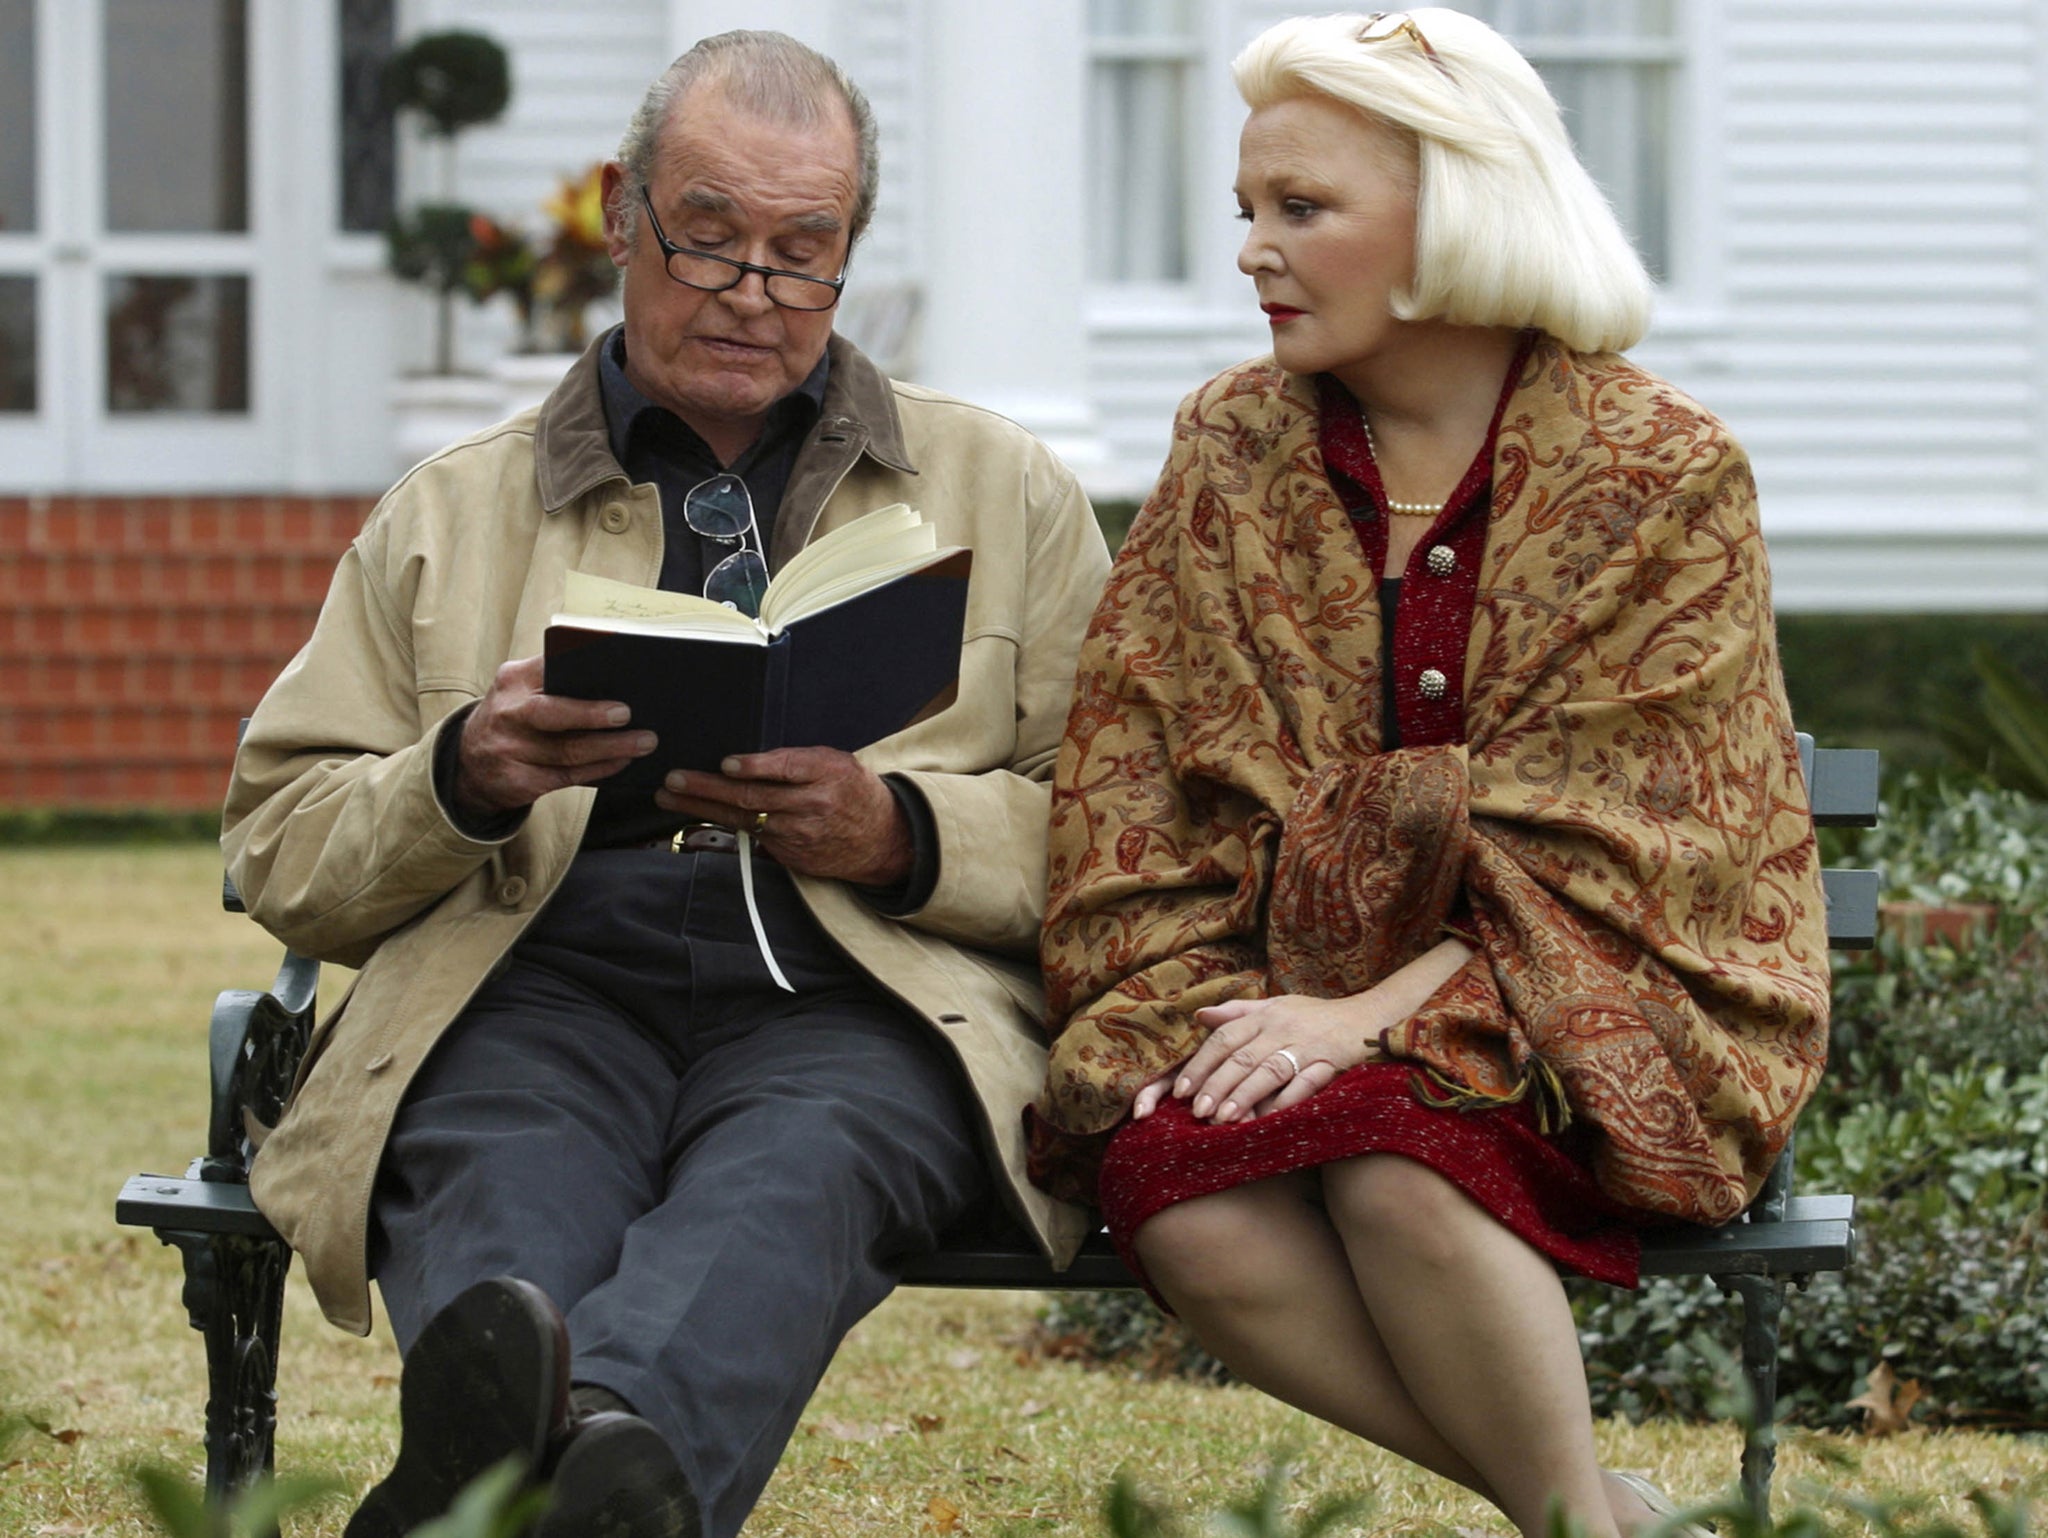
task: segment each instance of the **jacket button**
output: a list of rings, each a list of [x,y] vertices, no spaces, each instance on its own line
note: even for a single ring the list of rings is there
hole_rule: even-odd
[[[624,504],[613,503],[605,505],[601,517],[601,525],[608,533],[619,534],[625,532],[631,523],[630,511]]]
[[[1419,676],[1418,683],[1419,691],[1426,700],[1435,701],[1442,699],[1448,690],[1448,681],[1446,675],[1438,669],[1428,667]]]
[[[1439,543],[1428,551],[1426,559],[1427,569],[1431,575],[1442,577],[1450,575],[1456,569],[1456,554],[1450,546]]]
[[[528,884],[525,878],[518,876],[513,876],[506,879],[498,889],[498,900],[507,907],[516,907],[528,891]]]

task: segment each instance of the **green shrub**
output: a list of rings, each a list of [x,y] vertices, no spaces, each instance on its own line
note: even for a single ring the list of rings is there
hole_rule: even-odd
[[[1923,1064],[1934,1073],[1998,1067],[2019,1075],[2048,1063],[2048,914],[2001,916],[1979,944],[1959,951],[1943,945],[1911,946],[1894,934],[1881,935],[1877,950],[1838,966],[1834,980],[1829,1070],[1807,1115],[1808,1125],[1831,1118],[1839,1107],[1899,1092],[1912,1065]]]
[[[1938,724],[1953,714],[1958,703],[1975,699],[1982,685],[1971,661],[1975,647],[1991,647],[2036,689],[2048,688],[2048,614],[1991,614],[1875,615],[1797,614],[1777,617],[1780,652],[1795,723],[1823,745],[1879,748],[1889,767],[1936,769],[1954,762]]]
[[[1070,1291],[1053,1295],[1041,1314],[1031,1347],[1041,1356],[1125,1367],[1149,1377],[1180,1377],[1199,1382],[1222,1383],[1231,1380],[1227,1369],[1201,1348],[1187,1327],[1155,1305],[1147,1294],[1134,1290]]]
[[[1821,1275],[1788,1302],[1783,1319],[1779,1386],[1781,1418],[1810,1427],[1847,1428],[1859,1414],[1847,1406],[1880,1360],[1927,1390],[1918,1414],[1931,1422],[2014,1428],[2048,1426],[2048,1263],[2036,1220],[1988,1221],[1971,1208],[1881,1198],[1860,1203],[1858,1261],[1847,1273]],[[1572,1283],[1596,1414],[1707,1419],[1714,1409],[1714,1367],[1738,1337],[1740,1309],[1694,1281],[1657,1278],[1633,1295]]]
[[[1856,864],[1874,867],[1884,875],[1886,897],[1934,903],[1995,902],[2033,913],[2048,909],[2048,803],[1973,776],[1908,771],[1887,776],[1878,826],[1827,841],[1830,860],[1840,854]]]

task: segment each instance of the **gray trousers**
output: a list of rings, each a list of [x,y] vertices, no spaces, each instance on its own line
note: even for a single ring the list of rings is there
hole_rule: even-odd
[[[568,1317],[575,1379],[620,1394],[668,1438],[702,1503],[706,1533],[724,1538],[739,1531],[843,1335],[893,1289],[899,1263],[991,1197],[965,1082],[942,1041],[853,969],[813,921],[780,868],[756,861],[757,901],[793,995],[775,988],[751,939],[732,855],[637,850],[583,853],[550,906],[437,1047],[401,1106],[375,1191],[372,1265],[402,1351],[433,1313],[478,1279],[510,1274],[542,1286]]]

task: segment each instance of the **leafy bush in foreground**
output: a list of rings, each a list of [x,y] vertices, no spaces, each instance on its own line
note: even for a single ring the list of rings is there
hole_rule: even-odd
[[[1842,1429],[1858,1425],[1858,1412],[1848,1406],[1878,1362],[1924,1389],[1919,1415],[1929,1421],[2001,1429],[2048,1427],[2048,1251],[2025,1225],[1976,1222],[1968,1211],[1947,1205],[1929,1214],[1915,1202],[1878,1200],[1860,1206],[1858,1263],[1847,1273],[1820,1276],[1789,1300],[1783,1316],[1779,1370],[1779,1415],[1795,1424]],[[1650,1278],[1634,1295],[1573,1284],[1596,1415],[1706,1419],[1714,1413],[1714,1369],[1739,1334],[1740,1307],[1699,1282]]]

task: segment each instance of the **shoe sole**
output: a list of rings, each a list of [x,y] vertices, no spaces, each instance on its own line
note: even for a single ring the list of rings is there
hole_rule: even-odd
[[[344,1538],[403,1538],[416,1527],[444,1514],[466,1484],[509,1457],[517,1457],[527,1472],[540,1468],[550,1432],[566,1418],[569,1362],[557,1312],[540,1288],[502,1277],[474,1286],[430,1319],[407,1358],[400,1382],[401,1447],[390,1474],[368,1493],[345,1530]]]
[[[702,1538],[697,1503],[671,1449],[651,1425],[637,1416],[607,1413],[573,1433],[551,1476],[549,1504],[531,1533],[531,1538]]]

